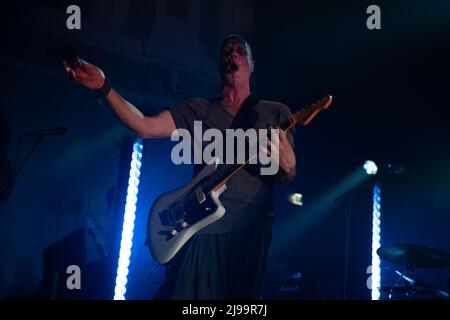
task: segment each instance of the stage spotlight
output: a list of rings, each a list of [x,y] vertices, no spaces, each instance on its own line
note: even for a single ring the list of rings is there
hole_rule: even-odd
[[[289,197],[289,202],[291,202],[293,204],[298,206],[302,206],[303,205],[302,198],[302,194],[298,193],[292,193]]]
[[[364,169],[365,169],[367,174],[370,175],[375,175],[377,173],[378,169],[377,165],[372,161],[370,160],[366,160],[364,164]]]
[[[319,194],[305,202],[303,201],[302,197],[290,195],[288,200],[295,205],[301,201],[302,214],[297,215],[296,219],[286,219],[274,225],[273,233],[279,233],[272,243],[272,248],[274,251],[283,250],[291,245],[300,234],[310,231],[314,226],[326,218],[340,202],[335,200],[350,190],[354,190],[370,177],[365,171],[360,163],[354,170],[348,173],[335,183],[322,190]],[[294,211],[297,209],[291,209]]]

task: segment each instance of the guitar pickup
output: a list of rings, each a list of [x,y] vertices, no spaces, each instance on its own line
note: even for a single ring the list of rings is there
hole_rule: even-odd
[[[195,189],[195,193],[197,198],[198,203],[201,204],[206,200],[206,197],[202,189],[200,188],[202,187],[198,187]]]

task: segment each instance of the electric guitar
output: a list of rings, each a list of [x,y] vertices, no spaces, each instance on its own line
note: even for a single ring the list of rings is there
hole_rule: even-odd
[[[225,213],[225,209],[221,203],[219,197],[226,189],[227,180],[246,165],[256,154],[249,156],[244,164],[224,164],[218,167],[218,161],[205,166],[195,177],[192,182],[181,188],[160,195],[155,201],[149,213],[147,225],[147,244],[154,259],[161,264],[169,262],[190,238],[200,230],[221,218]],[[325,96],[320,100],[308,107],[294,113],[283,123],[279,125],[280,129],[286,130],[298,124],[305,126],[322,110],[328,108],[332,101],[332,96]]]

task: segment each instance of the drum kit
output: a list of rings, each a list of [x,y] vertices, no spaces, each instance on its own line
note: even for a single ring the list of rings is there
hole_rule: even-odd
[[[449,291],[441,287],[432,285],[414,276],[413,272],[418,268],[423,269],[450,268],[450,253],[437,249],[426,246],[411,244],[393,244],[380,247],[377,251],[378,256],[383,260],[403,267],[403,271],[388,269],[394,271],[397,276],[397,280],[393,286],[380,286],[380,293],[389,300],[428,300],[439,299],[450,300],[450,295]],[[449,279],[446,286],[450,286]]]

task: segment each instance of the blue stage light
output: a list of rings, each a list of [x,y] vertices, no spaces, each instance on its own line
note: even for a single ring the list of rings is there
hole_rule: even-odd
[[[372,231],[372,273],[371,294],[372,300],[379,300],[380,295],[380,291],[379,291],[381,280],[380,263],[380,259],[376,251],[380,248],[381,238],[381,229],[380,225],[381,221],[380,189],[378,185],[375,185],[373,191],[373,208]]]
[[[136,208],[140,171],[143,146],[142,144],[142,140],[137,138],[133,146],[132,160],[130,165],[130,169],[126,201],[121,240],[119,257],[114,294],[114,300],[125,300],[126,287],[130,261],[131,252]]]

